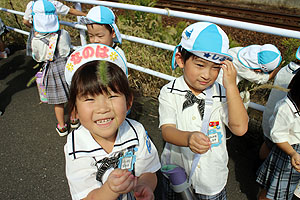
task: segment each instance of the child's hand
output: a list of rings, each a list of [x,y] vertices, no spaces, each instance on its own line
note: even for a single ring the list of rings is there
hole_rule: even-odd
[[[134,195],[136,199],[137,200],[154,200],[154,195],[152,190],[149,186],[142,184],[141,185],[137,185],[134,189]]]
[[[128,170],[116,169],[112,171],[108,178],[107,182],[110,189],[115,193],[121,194],[125,194],[133,190],[136,185],[137,181],[137,177],[134,177]]]
[[[237,73],[236,69],[231,61],[227,60],[226,60],[222,62],[221,63],[221,67],[223,71],[223,85],[226,89],[231,86],[236,86],[236,79]]]
[[[296,171],[300,172],[300,155],[296,152],[295,152],[290,156],[291,158],[291,163],[293,167],[294,167]]]
[[[202,154],[207,152],[211,147],[211,143],[209,137],[207,137],[204,133],[200,132],[192,132],[188,139],[188,144],[191,151],[198,154]]]

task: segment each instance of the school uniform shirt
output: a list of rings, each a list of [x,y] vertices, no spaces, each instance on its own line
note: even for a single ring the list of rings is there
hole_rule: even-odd
[[[211,114],[209,121],[209,126],[208,133],[213,135],[216,137],[211,140],[213,144],[210,150],[201,155],[199,162],[191,179],[192,186],[198,194],[210,195],[214,195],[222,191],[226,185],[228,174],[228,170],[227,166],[228,162],[228,157],[226,145],[226,136],[225,127],[228,123],[227,115],[228,111],[227,110],[225,88],[216,82],[213,85],[213,102]],[[201,131],[202,120],[197,108],[198,104],[196,103],[192,106],[188,107],[183,110],[183,104],[186,100],[185,95],[190,90],[183,77],[182,76],[170,82],[161,89],[159,97],[159,127],[165,124],[175,124],[177,129],[184,131]],[[175,164],[184,168],[188,176],[190,173],[194,155],[196,155],[187,147],[181,147],[167,143],[163,151],[161,158],[162,165],[169,164]],[[204,91],[196,97],[200,99],[205,99],[206,91]]]
[[[127,65],[127,60],[124,52],[119,46],[115,46],[114,48],[121,56],[124,60]]]
[[[278,143],[287,142],[291,145],[300,143],[300,112],[294,101],[288,95],[283,99],[276,104],[276,107],[273,115],[270,119],[270,123],[272,127],[270,135],[271,139],[274,143]]]
[[[31,46],[32,48],[32,58],[38,62],[42,62],[47,61],[47,56],[49,47],[46,43],[41,40],[43,39],[50,40],[51,34],[49,33],[44,34],[42,33],[38,33],[37,35],[32,38]],[[68,56],[70,52],[71,46],[71,41],[69,33],[66,30],[62,29],[59,34],[59,38],[57,40],[56,46],[56,50],[54,50],[58,52],[59,57],[63,57],[64,58]]]
[[[233,57],[233,61],[232,61],[237,71],[237,75],[236,84],[237,84],[244,79],[249,80],[247,81],[253,82],[258,84],[262,84],[266,83],[269,79],[269,74],[264,73],[256,72],[253,70],[244,66],[239,60],[237,56],[239,51],[244,47],[236,47],[228,50],[228,54],[232,56]],[[220,72],[216,81],[222,85],[223,85],[223,70],[220,70]]]
[[[71,8],[58,1],[52,0],[47,0],[50,2],[55,6],[57,14],[63,15],[63,16],[68,14],[68,13],[70,9]],[[26,8],[23,18],[23,19],[28,20],[32,23],[32,8],[34,1],[30,1],[27,5]]]
[[[138,122],[126,118],[119,128],[113,149],[111,153],[106,153],[103,149],[93,138],[89,131],[84,126],[80,126],[79,128],[68,135],[66,144],[64,147],[66,163],[66,174],[72,199],[77,200],[85,198],[91,191],[102,186],[101,182],[96,180],[96,175],[97,171],[96,162],[101,160],[104,158],[109,158],[115,156],[120,152],[128,152],[128,147],[134,147],[138,149],[134,154],[136,157],[136,161],[134,165],[134,172],[137,177],[147,172],[154,173],[161,168],[158,155],[156,148],[147,135],[146,135],[144,127]],[[103,185],[112,169],[110,169],[103,176],[102,181]]]
[[[262,127],[263,129],[264,135],[270,139],[270,131],[272,127],[270,125],[269,121],[274,111],[275,106],[277,102],[285,97],[287,93],[284,91],[276,89],[272,89],[269,95],[268,100],[266,104],[265,109],[263,113]],[[293,62],[290,62],[289,64],[280,69],[276,76],[275,77],[273,85],[275,86],[279,86],[285,88],[287,88],[291,80],[294,76],[294,72],[298,69],[300,68],[300,66]]]

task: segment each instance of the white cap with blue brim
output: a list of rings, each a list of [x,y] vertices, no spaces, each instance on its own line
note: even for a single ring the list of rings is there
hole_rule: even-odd
[[[112,10],[107,7],[103,6],[95,6],[89,11],[86,17],[82,17],[81,19],[81,23],[86,24],[92,24],[96,23],[103,24],[107,24],[111,26],[114,29],[116,36],[117,37],[113,38],[113,42],[122,44],[122,40],[120,32],[116,24],[115,23],[115,16]]]
[[[59,22],[55,6],[50,2],[46,0],[44,0],[34,1],[32,9],[33,23],[34,30],[41,33],[48,33],[57,32],[59,29]]]
[[[299,61],[300,59],[300,46],[299,46],[296,52],[296,57]]]
[[[220,27],[215,24],[207,22],[198,22],[189,26],[184,30],[182,34],[182,38],[180,44],[176,46],[173,54],[172,63],[172,69],[174,70],[177,66],[175,59],[175,55],[178,51],[179,46],[190,52],[195,55],[206,60],[216,63],[220,63],[225,60],[232,60],[233,58],[227,53],[229,48],[229,40],[226,34]]]
[[[282,59],[281,54],[277,47],[271,44],[266,44],[264,45],[251,45],[243,48],[239,51],[237,56],[240,62],[246,67],[253,70],[258,69],[259,69],[266,73],[269,73],[279,66],[279,63],[280,65]]]

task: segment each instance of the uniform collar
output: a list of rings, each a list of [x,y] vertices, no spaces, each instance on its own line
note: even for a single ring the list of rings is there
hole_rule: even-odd
[[[290,62],[288,65],[288,69],[291,70],[292,73],[295,74],[297,69],[300,68],[300,66],[293,62]]]
[[[179,78],[173,80],[169,86],[167,88],[168,92],[184,96],[187,92],[187,91],[191,91],[187,84],[186,83],[184,79],[184,76],[180,76]],[[201,98],[205,98],[206,92],[204,91],[202,92],[196,97]]]
[[[135,129],[128,119],[125,119],[119,128],[114,146],[114,147],[111,153],[107,154],[104,150],[94,139],[88,130],[84,126],[80,126],[77,130],[73,131],[69,134],[67,139],[69,144],[68,147],[68,154],[75,159],[81,157],[87,157],[106,156],[113,153],[118,152],[127,148],[138,144],[138,137]]]
[[[285,100],[288,105],[294,114],[296,118],[300,117],[300,112],[296,104],[291,98],[288,94]]]

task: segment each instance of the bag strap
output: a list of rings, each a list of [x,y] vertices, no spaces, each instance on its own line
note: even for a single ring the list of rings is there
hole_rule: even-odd
[[[205,106],[204,115],[201,128],[201,132],[207,135],[208,133],[209,122],[211,115],[213,104],[213,98],[212,100],[213,92],[213,84],[212,86],[208,88],[205,90],[207,94],[206,95],[205,102]],[[194,156],[190,173],[189,178],[189,183],[191,183],[191,178],[194,173],[201,156],[201,154],[194,154]]]
[[[40,38],[40,40],[48,46],[46,58],[48,61],[52,61],[56,58],[57,46],[60,36],[61,32],[61,31],[62,30],[59,30],[55,33],[50,33],[50,38],[48,39],[44,38]]]

